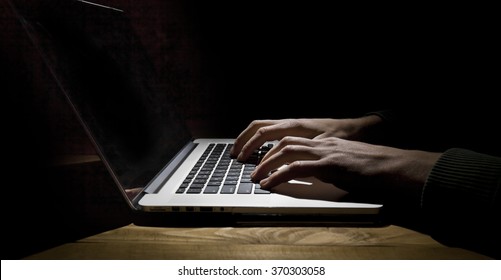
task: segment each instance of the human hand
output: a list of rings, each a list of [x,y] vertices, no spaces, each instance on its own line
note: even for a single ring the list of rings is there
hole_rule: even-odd
[[[414,197],[419,196],[425,181],[434,164],[438,159],[441,153],[434,153],[411,150],[406,150],[331,137],[311,139],[300,137],[288,137],[284,138],[267,153],[251,175],[253,180],[260,183],[263,189],[284,191],[284,184],[291,180],[300,178],[315,177],[322,181],[333,185],[350,193],[361,194],[375,194],[389,200],[410,196]]]
[[[296,136],[311,139],[316,138],[335,137],[356,140],[362,140],[365,129],[381,122],[381,117],[374,115],[371,115],[354,119],[292,119],[270,120],[255,120],[237,137],[230,154],[240,161],[246,161],[252,153],[266,142],[271,141],[279,140],[287,136]]]

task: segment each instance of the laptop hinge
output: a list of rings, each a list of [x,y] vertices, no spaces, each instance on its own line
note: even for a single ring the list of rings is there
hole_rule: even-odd
[[[195,148],[199,144],[193,143],[195,142],[189,141],[178,153],[161,171],[148,185],[144,190],[143,193],[149,193],[147,194],[157,193],[161,188],[164,184],[171,176],[184,161],[188,156]]]

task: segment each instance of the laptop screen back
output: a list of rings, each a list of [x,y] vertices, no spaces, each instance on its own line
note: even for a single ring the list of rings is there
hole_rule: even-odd
[[[98,149],[119,184],[125,189],[144,188],[169,161],[191,138],[182,118],[169,96],[169,89],[160,89],[155,78],[155,71],[142,46],[135,35],[125,12],[87,4],[76,1],[49,1],[45,8],[25,16],[27,27],[54,76],[73,106]]]

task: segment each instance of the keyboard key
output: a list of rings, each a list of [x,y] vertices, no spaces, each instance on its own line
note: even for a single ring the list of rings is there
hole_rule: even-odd
[[[219,186],[208,186],[205,188],[203,193],[208,194],[217,194],[219,190]]]
[[[255,188],[254,190],[254,194],[268,194],[272,193],[270,191],[259,188]]]
[[[220,193],[223,194],[231,194],[235,193],[236,187],[235,185],[223,185],[223,186]]]
[[[197,194],[201,193],[202,189],[196,188],[192,188],[190,187],[187,191],[187,193],[192,194]]]
[[[226,180],[224,183],[224,185],[231,185],[235,186],[239,183],[238,182],[237,180],[229,181],[231,180]]]
[[[261,188],[259,184],[255,184],[254,193],[255,194],[270,194],[271,192],[267,190],[261,189]]]
[[[205,184],[192,184],[190,187],[190,189],[203,189],[204,185]]]
[[[237,193],[240,194],[248,194],[252,193],[253,185],[253,183],[240,183],[239,186]]]

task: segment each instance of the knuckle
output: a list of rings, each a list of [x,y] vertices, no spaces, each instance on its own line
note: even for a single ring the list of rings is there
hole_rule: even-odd
[[[280,142],[284,145],[287,145],[293,142],[294,137],[290,136],[286,136],[285,137],[284,136]]]
[[[320,139],[318,145],[324,145],[332,147],[336,147],[339,143],[339,139],[334,137],[327,137],[329,138],[325,138],[321,140]]]
[[[282,150],[282,152],[285,154],[295,153],[294,152],[298,151],[298,147],[294,145],[289,145],[285,146]]]
[[[289,164],[289,168],[291,171],[295,171],[296,170],[301,169],[301,168],[303,165],[302,161],[295,161]]]
[[[269,131],[268,127],[259,127],[261,128],[257,129],[256,134],[257,136],[261,136],[266,134]]]
[[[249,126],[252,127],[256,127],[263,126],[261,125],[265,122],[262,120],[253,120],[250,124]]]
[[[297,127],[301,124],[300,123],[297,119],[289,119],[286,121],[286,125],[291,128]]]

